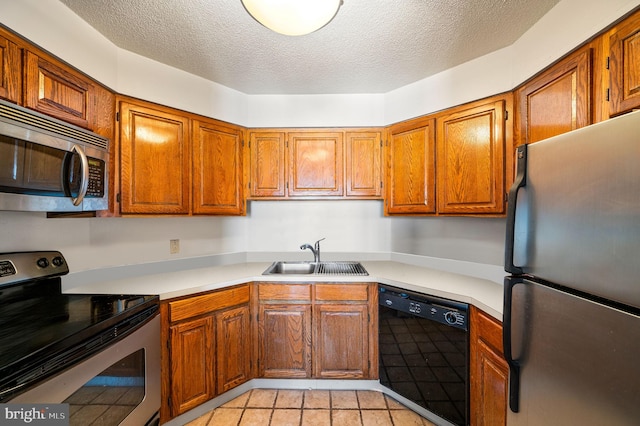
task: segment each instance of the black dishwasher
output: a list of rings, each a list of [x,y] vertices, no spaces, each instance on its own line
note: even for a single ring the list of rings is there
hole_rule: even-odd
[[[446,420],[457,425],[467,425],[469,408],[468,363],[468,304],[405,290],[385,285],[379,285],[379,367],[381,384],[401,396]]]

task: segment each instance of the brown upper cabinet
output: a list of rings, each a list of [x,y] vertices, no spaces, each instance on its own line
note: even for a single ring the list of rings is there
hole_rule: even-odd
[[[532,143],[576,129],[591,124],[591,78],[592,56],[591,48],[587,47],[572,54],[518,88],[516,92],[519,114],[519,141],[518,145]]]
[[[296,131],[276,130],[254,130],[249,133],[250,147],[250,195],[251,199],[276,198],[315,198],[319,197],[342,198],[381,198],[381,173],[381,131],[374,129],[362,129],[350,131],[332,130],[296,129]]]
[[[245,211],[243,192],[243,133],[242,128],[213,120],[196,117],[173,109],[138,101],[120,101],[120,162],[121,214],[173,214],[242,215]]]
[[[13,42],[0,34],[0,98],[15,102],[20,102],[21,82],[21,55],[20,48]]]
[[[505,105],[506,99],[492,98],[483,103],[458,108],[450,110],[448,115],[437,119],[436,154],[438,214],[500,214],[504,212],[505,177],[505,151],[507,144],[505,125],[506,113]]]
[[[255,198],[264,197],[282,197],[286,196],[286,166],[285,159],[286,157],[285,132],[270,132],[251,132],[249,137],[250,141],[250,162],[251,166],[250,175],[250,196]]]
[[[388,149],[385,209],[385,214],[416,214],[435,213],[436,209],[435,202],[435,120],[430,119],[415,120],[391,126]]]
[[[242,168],[242,130],[234,127],[227,127],[211,120],[193,120],[193,214],[215,214],[242,215],[244,211]]]
[[[345,191],[347,196],[382,197],[382,170],[381,166],[382,154],[382,149],[381,132],[377,131],[368,132],[364,131],[362,132],[346,132],[345,137],[345,146],[346,154],[345,158],[346,186]]]
[[[609,62],[610,68],[610,115],[616,115],[640,107],[640,11],[637,12],[612,29],[609,40],[610,50]]]
[[[93,116],[94,98],[94,86],[91,81],[68,67],[62,67],[52,63],[32,52],[25,51],[25,65],[24,81],[25,87],[24,106],[85,128],[91,128]]]
[[[343,196],[343,132],[288,132],[289,176],[288,194],[293,197],[302,196]]]
[[[191,160],[189,138],[189,118],[178,114],[173,110],[157,106],[121,102],[120,106],[121,214],[189,214],[191,179]]]

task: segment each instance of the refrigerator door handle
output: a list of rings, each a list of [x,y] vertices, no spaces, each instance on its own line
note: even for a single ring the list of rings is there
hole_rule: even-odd
[[[522,145],[517,148],[516,154],[517,156],[517,174],[514,183],[509,191],[507,217],[505,251],[505,271],[516,275],[524,273],[522,268],[514,265],[515,225],[516,227],[516,207],[519,190],[526,185],[527,146],[528,145]]]
[[[509,407],[516,414],[519,410],[520,371],[520,366],[519,361],[513,358],[512,343],[512,290],[515,285],[523,282],[521,278],[517,277],[505,277],[504,284],[504,297],[503,320],[503,347],[504,355],[509,367]]]

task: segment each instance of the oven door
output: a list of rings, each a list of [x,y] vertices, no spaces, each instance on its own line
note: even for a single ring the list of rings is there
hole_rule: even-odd
[[[126,337],[91,357],[73,366],[47,381],[21,394],[9,402],[18,404],[69,403],[70,425],[85,426],[100,418],[100,425],[130,425],[134,426],[158,424],[161,398],[160,393],[160,316],[158,315],[143,326]]]

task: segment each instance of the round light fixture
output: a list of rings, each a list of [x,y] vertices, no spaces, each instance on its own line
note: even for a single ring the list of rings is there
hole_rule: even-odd
[[[278,33],[291,36],[297,36],[311,33],[327,25],[334,17],[342,4],[342,0],[241,0],[244,7],[251,16],[262,25]]]

